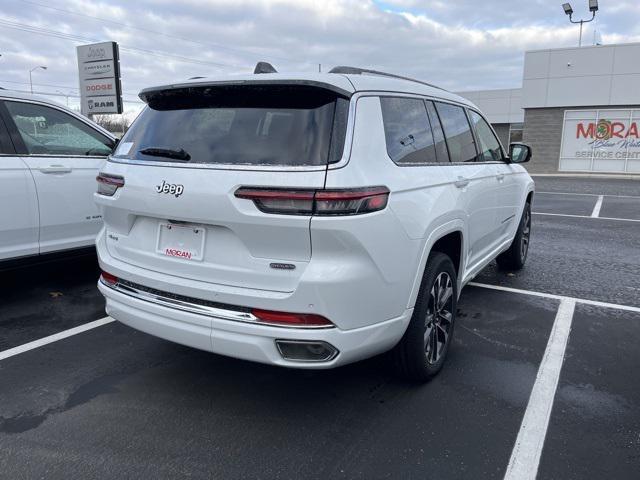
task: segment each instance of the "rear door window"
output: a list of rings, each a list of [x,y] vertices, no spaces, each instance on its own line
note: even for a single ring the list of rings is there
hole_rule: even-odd
[[[427,110],[431,125],[435,144],[436,155],[438,162],[449,162],[449,156],[444,133],[437,113],[434,105],[432,101],[426,101]]]
[[[420,99],[395,97],[380,97],[383,118],[387,151],[388,155],[395,163],[405,165],[413,165],[437,162],[437,158],[434,139],[424,101]]]
[[[54,108],[38,104],[9,101],[4,102],[11,118],[18,131],[27,154],[34,155],[93,156],[107,156],[112,152],[113,141],[73,116]]]
[[[487,122],[475,111],[469,110],[469,115],[472,123],[473,123],[479,145],[479,161],[483,161],[487,162],[492,161],[503,161],[504,158],[500,144]]]
[[[439,115],[447,142],[450,158],[452,162],[470,162],[475,160],[477,155],[474,138],[471,129],[466,113],[462,107],[455,105],[438,102],[435,102],[436,108]]]
[[[322,166],[336,159],[330,157],[341,155],[345,134],[333,128],[335,124],[345,129],[346,120],[336,121],[335,115],[347,115],[347,108],[335,108],[340,97],[332,91],[316,87],[287,85],[264,85],[260,86],[222,86],[167,90],[149,98],[149,104],[134,123],[122,140],[114,156],[139,160],[172,162],[179,161],[198,164],[277,166]]]

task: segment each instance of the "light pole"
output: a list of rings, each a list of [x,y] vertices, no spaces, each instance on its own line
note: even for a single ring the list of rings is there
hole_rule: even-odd
[[[37,66],[33,68],[29,71],[30,86],[30,90],[32,94],[33,93],[32,76],[32,72],[38,69],[42,69],[45,70],[48,68],[45,66]]]
[[[65,93],[60,90],[55,90],[55,92],[66,98],[66,106],[69,107],[69,96],[72,92]]]
[[[594,20],[596,13],[599,9],[598,4],[598,0],[588,0],[589,10],[592,14],[591,19],[585,20],[574,21],[572,17],[573,13],[574,13],[570,3],[564,3],[562,6],[566,15],[568,15],[571,23],[576,24],[580,24],[579,46],[580,48],[582,44],[582,40],[583,24],[588,23]]]

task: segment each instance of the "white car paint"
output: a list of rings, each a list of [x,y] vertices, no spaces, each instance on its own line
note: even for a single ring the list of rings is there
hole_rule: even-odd
[[[100,214],[92,198],[95,191],[95,178],[107,156],[87,155],[66,155],[30,154],[25,151],[16,151],[6,123],[14,120],[5,108],[3,120],[0,116],[0,136],[4,136],[0,156],[0,261],[34,255],[91,246],[95,243],[95,238],[102,224]],[[84,117],[58,104],[36,96],[0,89],[0,105],[7,102],[31,105],[35,108],[53,109],[60,115],[66,116],[85,125],[106,141],[114,142],[115,138],[110,133]]]
[[[0,156],[0,260],[8,258],[33,255],[39,252],[38,236],[39,232],[39,214],[35,184],[27,166],[21,158],[13,156]]]
[[[40,217],[39,236],[40,254],[94,245],[96,236],[102,224],[100,214],[92,198],[95,188],[95,177],[105,162],[105,157],[50,157],[37,157],[23,156],[22,158],[29,168],[36,187]]]
[[[410,320],[428,255],[434,243],[448,233],[459,232],[463,239],[458,280],[460,289],[513,241],[528,194],[533,193],[533,182],[522,166],[504,163],[432,164],[416,167],[399,167],[388,157],[379,96],[396,96],[439,100],[475,109],[469,101],[445,91],[413,82],[369,75],[322,74],[298,76],[268,75],[241,77],[234,82],[284,82],[304,80],[346,90],[350,96],[345,146],[341,159],[326,169],[317,167],[254,167],[242,165],[205,165],[110,158],[103,171],[124,178],[125,185],[112,196],[94,195],[106,222],[96,241],[101,268],[124,282],[122,289],[101,281],[97,285],[106,298],[108,315],[126,324],[159,337],[212,352],[253,361],[302,368],[328,368],[363,359],[388,350],[400,340]],[[283,188],[348,188],[384,185],[391,191],[386,209],[366,214],[347,216],[302,216],[265,214],[252,202],[233,195],[241,186],[263,186]],[[165,256],[157,252],[159,224],[174,219],[207,230],[203,261],[198,262]],[[316,314],[330,319],[335,328],[297,328],[267,325],[217,309],[219,304],[276,311]],[[332,360],[316,363],[284,360],[275,343],[276,339],[325,341],[340,351]],[[159,194],[156,187],[164,182],[183,186],[181,196]],[[272,262],[284,262],[296,267],[290,271],[268,268]],[[196,80],[191,85],[215,84],[215,80]]]

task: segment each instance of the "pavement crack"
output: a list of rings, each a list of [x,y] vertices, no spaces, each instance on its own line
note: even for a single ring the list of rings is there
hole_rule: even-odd
[[[521,352],[526,352],[527,350],[526,348],[515,345],[510,344],[493,339],[483,335],[476,330],[472,329],[460,324],[458,327],[463,329],[476,336],[492,344],[504,347],[509,349],[514,350]]]

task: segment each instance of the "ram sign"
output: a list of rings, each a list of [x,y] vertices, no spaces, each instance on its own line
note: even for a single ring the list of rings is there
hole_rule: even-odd
[[[122,101],[120,75],[118,45],[114,42],[105,42],[77,47],[77,51],[79,74],[79,82],[81,94],[81,111],[84,115],[99,114],[122,113]]]
[[[567,171],[586,171],[632,173],[640,173],[640,110],[622,109],[609,109],[607,110],[569,110],[565,111],[560,159],[560,170]]]

